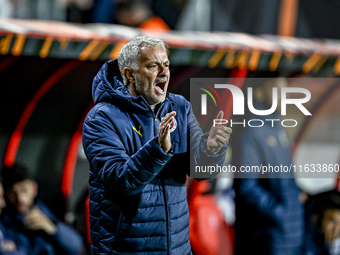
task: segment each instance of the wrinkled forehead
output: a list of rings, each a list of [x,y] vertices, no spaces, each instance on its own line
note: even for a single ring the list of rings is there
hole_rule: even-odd
[[[144,62],[153,62],[155,61],[164,63],[169,61],[167,51],[161,46],[145,46],[140,49],[140,59],[141,63]]]

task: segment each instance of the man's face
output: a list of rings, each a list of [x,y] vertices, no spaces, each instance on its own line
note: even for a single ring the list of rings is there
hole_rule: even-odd
[[[165,99],[170,77],[169,65],[170,63],[168,59],[167,53],[160,45],[155,47],[145,47],[141,49],[141,59],[139,68],[139,72],[135,76],[135,90],[137,95],[142,95],[146,100],[150,106],[154,106],[159,103],[163,102]]]
[[[21,213],[25,213],[29,211],[31,208],[34,202],[34,200],[37,194],[37,186],[36,182],[29,180],[24,180],[14,184],[8,191],[6,189],[6,196],[8,200],[8,202],[14,206],[17,210],[17,211]]]
[[[325,240],[329,242],[339,237],[340,231],[340,210],[338,209],[330,209],[326,211],[323,218],[321,222],[321,230],[325,237]]]

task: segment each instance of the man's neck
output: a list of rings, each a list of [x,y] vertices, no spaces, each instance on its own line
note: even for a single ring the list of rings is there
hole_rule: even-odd
[[[131,96],[136,97],[138,96],[135,89],[134,83],[130,83],[127,85],[126,86],[128,90],[131,95]]]

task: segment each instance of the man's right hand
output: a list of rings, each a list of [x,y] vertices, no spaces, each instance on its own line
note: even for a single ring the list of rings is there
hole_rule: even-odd
[[[56,225],[54,224],[52,220],[45,215],[37,206],[34,206],[31,211],[26,214],[24,218],[24,223],[26,228],[32,230],[42,230],[46,232],[46,233],[50,235],[54,235],[56,233],[57,229]]]
[[[162,118],[161,122],[159,126],[158,135],[158,143],[161,148],[167,153],[170,151],[171,147],[171,146],[170,125],[174,119],[175,115],[176,117],[176,113],[177,112],[173,111],[169,113],[163,118]]]

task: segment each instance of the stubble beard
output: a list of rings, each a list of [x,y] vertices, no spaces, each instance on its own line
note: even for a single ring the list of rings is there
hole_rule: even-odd
[[[144,85],[148,83],[147,82],[145,79],[138,75],[136,75],[135,80],[135,88],[137,95],[143,95],[144,99],[145,98],[149,105],[155,105],[160,103],[164,101],[164,98],[160,99],[150,91],[149,92],[147,86]],[[151,90],[155,89],[154,88],[154,86],[152,84]]]

